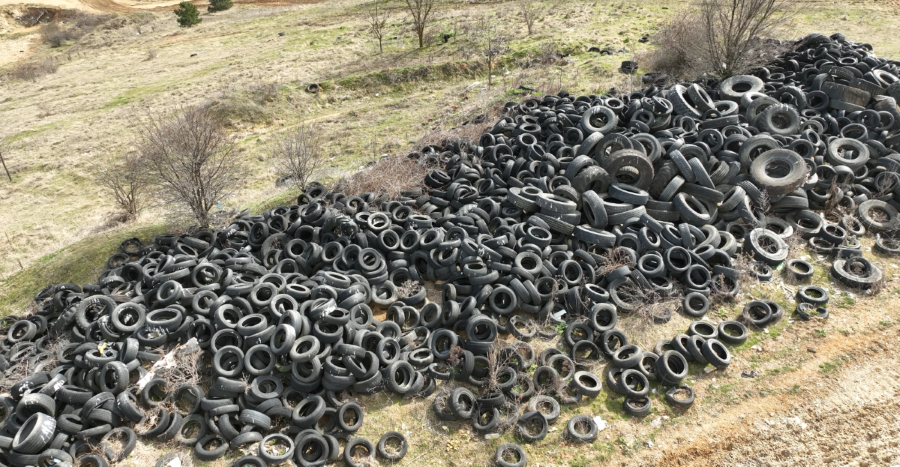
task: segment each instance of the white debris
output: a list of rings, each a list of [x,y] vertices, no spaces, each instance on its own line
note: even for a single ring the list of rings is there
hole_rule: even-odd
[[[597,416],[593,419],[598,428],[598,431],[602,431],[606,429],[609,426],[608,423],[599,416]]]
[[[490,433],[488,434],[487,434],[483,437],[487,440],[491,440],[496,439],[500,437],[500,434],[498,433]]]

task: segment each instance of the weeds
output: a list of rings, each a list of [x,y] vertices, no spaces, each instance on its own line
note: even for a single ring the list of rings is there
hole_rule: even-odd
[[[9,73],[9,76],[14,79],[34,81],[49,74],[56,73],[59,67],[58,63],[54,60],[50,58],[40,60],[16,64]]]

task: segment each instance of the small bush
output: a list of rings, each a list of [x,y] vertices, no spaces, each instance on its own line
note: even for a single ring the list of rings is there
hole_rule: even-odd
[[[44,42],[55,48],[63,45],[66,41],[79,39],[83,34],[79,31],[77,29],[61,27],[58,23],[52,22],[40,26],[39,33]]]
[[[233,5],[232,0],[210,0],[210,3],[208,7],[208,12],[213,12],[224,11],[230,9]]]
[[[21,63],[14,66],[8,75],[12,78],[17,79],[35,81],[39,78],[51,73],[55,73],[58,69],[58,65],[53,59],[46,59],[30,62]]]
[[[178,17],[177,21],[181,27],[191,27],[202,22],[202,18],[199,17],[199,10],[190,2],[185,1],[180,3],[178,9],[174,10],[174,14]]]

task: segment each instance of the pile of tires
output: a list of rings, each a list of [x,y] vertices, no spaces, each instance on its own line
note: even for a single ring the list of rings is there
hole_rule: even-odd
[[[711,294],[734,296],[740,291],[736,255],[751,255],[762,280],[788,258],[787,238],[799,233],[815,251],[835,257],[832,274],[847,287],[868,288],[880,282],[881,270],[864,258],[855,236],[877,232],[881,251],[893,248],[900,204],[900,83],[898,63],[875,57],[868,46],[837,36],[810,35],[777,62],[743,77],[649,88],[622,97],[550,95],[505,105],[506,113],[475,145],[454,140],[410,154],[410,162],[431,165],[423,190],[405,192],[395,200],[372,192],[350,197],[314,183],[291,205],[239,216],[226,228],[157,237],[151,245],[127,239],[94,285],[50,285],[36,296],[34,314],[3,318],[0,369],[8,374],[28,367],[30,375],[10,386],[0,432],[0,462],[14,466],[118,462],[129,455],[138,437],[182,443],[201,460],[219,459],[232,449],[257,446],[240,464],[273,465],[291,459],[299,465],[321,465],[341,458],[339,439],[345,439],[344,462],[353,466],[361,456],[396,462],[407,451],[404,435],[391,431],[377,443],[355,436],[366,418],[356,396],[386,391],[408,398],[432,396],[436,418],[469,421],[480,434],[512,427],[525,443],[542,439],[559,416],[559,406],[598,396],[602,386],[624,395],[624,410],[638,417],[650,411],[649,381],[662,382],[669,405],[689,408],[694,394],[684,383],[690,360],[724,368],[732,361],[728,346],[743,343],[749,330],[775,324],[785,313],[776,302],[754,301],[736,319],[713,326],[702,320],[651,351],[633,346],[615,325],[650,297],[677,297],[684,314],[699,319],[707,313]],[[156,373],[172,356],[182,352],[199,352],[212,377],[201,385],[174,385]],[[566,437],[589,442],[597,432],[592,420],[579,418],[567,424]],[[800,297],[805,315],[821,318],[821,295],[806,289]],[[532,339],[555,339],[561,330],[560,346],[536,354]],[[801,281],[813,272],[810,264],[791,260],[787,267]],[[526,462],[522,448],[505,445],[496,455]],[[429,301],[424,283],[441,281],[441,299]],[[602,377],[587,370],[603,359],[613,363]],[[667,322],[674,309],[653,319]]]

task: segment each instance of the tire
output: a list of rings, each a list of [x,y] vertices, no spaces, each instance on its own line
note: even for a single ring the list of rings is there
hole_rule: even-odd
[[[547,423],[551,425],[557,421],[560,415],[560,407],[558,402],[552,397],[544,395],[539,395],[531,398],[528,403],[527,408],[528,411],[537,412],[543,415],[547,422]],[[544,410],[548,410],[545,414]]]
[[[518,420],[516,424],[516,434],[525,441],[532,443],[543,440],[547,435],[549,427],[547,420],[539,411],[530,411],[523,414]],[[527,425],[531,421],[536,421],[539,425],[538,430],[535,432],[529,431]]]
[[[718,328],[718,339],[727,344],[735,346],[740,345],[747,341],[749,335],[749,331],[742,323],[735,321],[724,321],[719,323]]]
[[[765,302],[758,300],[754,300],[745,304],[741,316],[742,320],[757,328],[762,328],[769,325],[773,318],[774,310]]]
[[[518,445],[514,443],[505,443],[497,448],[494,455],[493,462],[499,467],[525,467],[527,463],[527,457],[524,450]],[[511,455],[515,457],[515,461],[508,461],[504,458],[508,455]]]
[[[598,396],[602,387],[601,380],[594,374],[587,371],[577,371],[574,376],[569,385],[574,388],[578,393],[590,398],[594,398]]]
[[[200,439],[196,444],[194,449],[195,455],[200,461],[209,462],[223,457],[229,448],[229,443],[219,435],[213,434]],[[206,447],[212,444],[218,444],[214,447],[210,448]]]
[[[581,120],[581,127],[589,133],[597,133],[606,134],[615,128],[618,122],[618,118],[613,110],[607,107],[598,106],[594,106],[585,111]],[[593,121],[595,116],[602,116],[601,126],[594,126]]]
[[[795,107],[786,104],[770,105],[764,109],[757,118],[756,125],[760,130],[774,135],[787,136],[798,134],[801,122],[800,116]]]
[[[259,443],[258,452],[258,456],[262,459],[269,465],[277,465],[289,459],[293,456],[295,448],[294,442],[288,437],[282,434],[276,434],[271,434],[263,438]],[[284,451],[277,454],[267,452],[267,446],[272,442],[277,442],[286,447]]]
[[[626,369],[620,377],[620,386],[625,394],[626,398],[639,398],[647,395],[650,390],[650,386],[648,378],[640,371],[633,369]]]
[[[207,435],[208,426],[203,416],[197,414],[193,414],[183,418],[177,432],[175,439],[179,444],[187,446],[195,445],[198,441]],[[197,433],[193,435],[185,435],[185,429],[195,424],[199,427]]]
[[[612,354],[612,364],[617,367],[627,369],[636,367],[639,363],[642,357],[641,349],[636,345],[633,344],[620,347]]]
[[[596,439],[600,429],[598,427],[592,418],[586,415],[577,415],[570,419],[566,426],[566,437],[573,441],[578,441],[586,443],[591,443]]]
[[[768,192],[770,196],[783,196],[795,190],[805,183],[808,172],[808,168],[800,155],[793,151],[782,149],[774,149],[765,152],[752,162],[749,169],[751,180],[758,186]],[[767,172],[775,170],[779,171],[771,175]]]
[[[391,431],[384,434],[380,439],[376,446],[377,454],[382,458],[390,462],[398,462],[406,455],[408,448],[408,441],[404,435],[395,431]],[[388,442],[392,440],[400,440],[400,446],[395,453],[392,447],[390,453],[388,450]]]
[[[699,318],[704,316],[708,311],[710,306],[708,297],[698,292],[692,292],[685,295],[682,304],[682,309],[685,314],[691,317]]]
[[[799,259],[794,258],[785,262],[785,273],[791,278],[796,281],[805,281],[812,278],[814,271],[813,267],[809,262]]]
[[[641,397],[637,398],[626,398],[623,403],[623,408],[625,412],[633,416],[639,417],[643,417],[649,414],[652,407],[652,400],[648,397]]]
[[[42,413],[35,413],[28,418],[20,427],[12,441],[12,450],[24,454],[37,454],[43,450],[50,442],[53,437],[58,422],[50,415]]]
[[[664,384],[676,384],[685,378],[688,372],[688,363],[686,358],[680,353],[674,350],[670,350],[664,352],[657,361],[656,366],[656,374]]]
[[[701,350],[705,359],[717,369],[723,369],[730,365],[732,358],[731,354],[723,344],[716,339],[707,339],[704,343]]]
[[[859,218],[868,231],[872,232],[877,234],[900,229],[900,213],[891,205],[883,201],[877,200],[868,200],[859,204],[858,209]],[[881,218],[877,218],[872,214],[879,211]]]
[[[349,467],[360,467],[372,464],[368,459],[374,459],[376,451],[375,446],[368,440],[364,438],[358,437],[349,440],[345,446],[343,453],[344,464]],[[368,452],[367,459],[361,462],[357,462],[354,458],[354,450],[358,445]]]
[[[753,251],[755,258],[765,263],[770,266],[775,266],[781,263],[786,259],[789,252],[789,247],[786,242],[773,232],[769,230],[761,228],[755,228],[750,233],[745,241],[745,249],[749,246]]]
[[[681,409],[687,409],[691,407],[695,400],[695,395],[693,389],[686,385],[681,385],[677,386],[673,386],[665,392],[665,399],[668,404]],[[677,398],[676,395],[680,391],[688,391],[688,396],[684,398]]]
[[[829,142],[826,147],[825,157],[828,162],[835,166],[845,166],[855,171],[866,164],[870,158],[870,151],[868,146],[861,141],[854,139],[853,138],[835,138]]]
[[[470,419],[475,406],[476,397],[471,391],[463,387],[458,387],[452,391],[449,400],[450,407],[453,414],[459,419]]]
[[[765,83],[758,77],[747,75],[736,75],[728,78],[720,82],[718,90],[721,98],[740,103],[742,97],[746,94],[752,92],[758,93],[763,91]]]
[[[839,101],[858,106],[866,106],[871,98],[871,94],[863,90],[840,84],[833,82],[824,82],[821,87],[820,90],[826,94],[830,99]]]
[[[125,427],[119,427],[110,431],[101,439],[100,444],[106,450],[113,455],[109,459],[110,462],[117,463],[123,461],[132,453],[136,446],[137,438],[135,433],[131,428]],[[117,435],[124,432],[126,439],[121,450],[117,451],[112,449],[108,442],[112,437]]]
[[[363,410],[359,404],[355,402],[348,402],[340,406],[337,413],[337,422],[339,427],[346,432],[354,433],[362,427],[364,420]],[[352,412],[356,417],[356,422],[349,424],[345,421],[345,416],[349,411]]]

